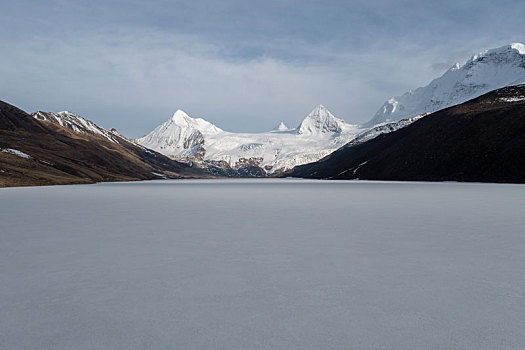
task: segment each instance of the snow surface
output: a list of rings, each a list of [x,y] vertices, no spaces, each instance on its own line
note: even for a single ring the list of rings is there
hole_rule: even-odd
[[[35,119],[40,120],[49,121],[79,133],[81,133],[101,136],[115,143],[119,143],[119,139],[125,138],[115,130],[109,130],[99,126],[91,121],[68,111],[64,111],[56,113],[38,111],[38,112],[31,114]]]
[[[290,130],[282,120],[272,131],[278,131],[276,132],[282,131],[286,131]]]
[[[195,158],[202,160],[225,161],[231,166],[235,166],[244,159],[256,160],[259,166],[264,168],[270,173],[282,171],[298,165],[316,161],[331,153],[344,145],[366,129],[358,125],[349,124],[333,116],[324,106],[320,105],[309,114],[296,129],[289,129],[282,123],[274,130],[262,133],[235,133],[224,131],[211,123],[199,118],[192,118],[179,109],[171,119],[164,123],[142,138],[135,140],[139,144],[175,159],[184,160]]]
[[[525,185],[303,181],[301,180],[186,180],[71,186],[0,189],[0,349],[464,349],[522,349],[525,342],[525,218]]]
[[[500,101],[507,102],[516,102],[525,101],[525,96],[515,96],[517,97],[500,98],[499,99]]]
[[[28,159],[32,159],[34,158],[25,153],[15,149],[7,148],[5,149],[1,149],[2,152],[11,154],[24,158]]]
[[[493,90],[507,86],[525,83],[525,44],[515,43],[498,48],[485,51],[475,55],[463,65],[457,64],[452,67],[440,77],[434,80],[427,86],[418,88],[414,91],[410,91],[401,96],[394,97],[385,102],[375,115],[366,125],[371,126],[385,122],[394,121],[436,111],[448,107],[459,104]]]

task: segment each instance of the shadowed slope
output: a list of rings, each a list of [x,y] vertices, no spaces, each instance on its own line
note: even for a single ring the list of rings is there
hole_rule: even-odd
[[[50,122],[38,121],[25,112],[0,100],[0,150],[0,186],[46,185],[55,184],[88,183],[103,181],[117,181],[153,179],[163,177],[188,177],[204,176],[202,170],[172,160],[160,154],[141,147],[122,139],[117,144],[101,136],[77,133]],[[21,156],[16,150],[31,157]]]
[[[320,161],[295,168],[288,176],[327,179],[413,180],[436,181],[468,181],[525,183],[525,84],[496,90],[460,105],[442,110],[427,116],[407,127],[355,146],[347,145]]]

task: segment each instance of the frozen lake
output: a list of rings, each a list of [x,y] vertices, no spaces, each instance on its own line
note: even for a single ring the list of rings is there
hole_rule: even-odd
[[[53,187],[0,189],[0,349],[428,349],[523,349],[525,342],[525,186],[442,183],[327,182],[296,180],[183,180]]]

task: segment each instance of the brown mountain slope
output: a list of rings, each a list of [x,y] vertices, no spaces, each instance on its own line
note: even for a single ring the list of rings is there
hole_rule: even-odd
[[[158,174],[163,174],[171,178],[192,177],[204,177],[208,175],[201,169],[177,162],[157,153],[138,146],[123,139],[118,143],[114,143],[101,136],[80,134],[49,122],[37,121],[25,112],[0,100],[0,150],[0,183],[0,187],[15,186],[90,183],[105,181],[129,181],[161,178]],[[32,157],[32,159],[27,159],[12,153],[9,149],[20,151]]]
[[[496,90],[468,102],[433,113],[404,128],[389,134],[383,135],[357,146],[345,146],[318,162],[297,167],[288,176],[311,178],[330,179],[408,180],[435,181],[464,181],[525,183],[525,84]]]

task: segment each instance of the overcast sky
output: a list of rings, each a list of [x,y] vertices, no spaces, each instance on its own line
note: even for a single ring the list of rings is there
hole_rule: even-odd
[[[428,83],[456,62],[463,62],[476,52],[514,42],[525,42],[524,1],[444,1],[385,1],[232,0],[152,1],[97,0],[83,1],[59,0],[52,1],[0,0],[0,98],[29,112],[70,110],[107,128],[115,127],[129,137],[140,137],[168,119],[178,107],[192,116],[207,119],[225,130],[258,132],[271,129],[282,120],[294,127],[318,104],[323,104],[337,116],[349,122],[368,121],[387,98]]]

